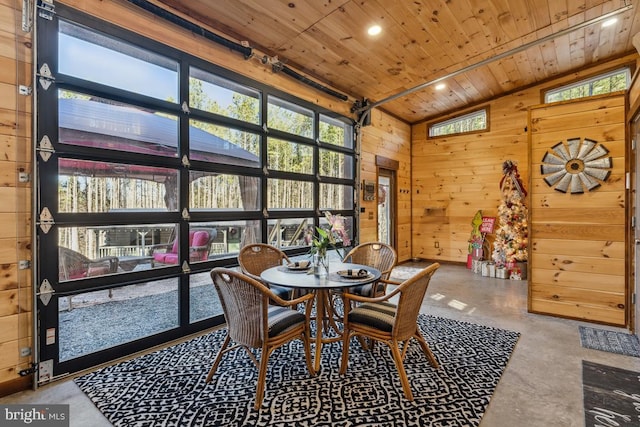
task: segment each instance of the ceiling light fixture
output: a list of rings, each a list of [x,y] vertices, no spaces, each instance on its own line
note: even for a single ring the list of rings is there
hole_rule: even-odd
[[[603,22],[601,26],[603,28],[608,27],[613,25],[617,22],[617,18],[612,18]]]
[[[435,85],[435,89],[439,91],[444,89],[447,86],[443,83],[442,83]]]
[[[371,36],[375,36],[381,33],[382,29],[381,29],[380,25],[372,25],[372,26],[368,28],[367,33]]]

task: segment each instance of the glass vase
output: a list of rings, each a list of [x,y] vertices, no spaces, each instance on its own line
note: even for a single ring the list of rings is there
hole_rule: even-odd
[[[313,270],[315,275],[320,277],[324,277],[328,276],[329,272],[329,259],[328,254],[324,251],[317,251],[313,256]]]

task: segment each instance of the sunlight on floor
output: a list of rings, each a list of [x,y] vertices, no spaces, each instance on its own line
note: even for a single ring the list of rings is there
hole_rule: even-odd
[[[451,307],[463,311],[461,310],[465,310],[467,306],[467,304],[457,300],[453,299],[447,305]]]

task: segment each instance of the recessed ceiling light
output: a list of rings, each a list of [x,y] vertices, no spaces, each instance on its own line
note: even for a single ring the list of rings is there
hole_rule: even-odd
[[[380,34],[381,32],[381,27],[378,25],[374,25],[370,27],[369,27],[367,31],[370,36],[374,36]]]
[[[439,83],[441,84],[437,84],[435,87],[436,90],[442,90],[447,86],[443,83]]]
[[[617,22],[617,18],[612,18],[603,22],[601,26],[603,28],[610,26],[616,23]]]

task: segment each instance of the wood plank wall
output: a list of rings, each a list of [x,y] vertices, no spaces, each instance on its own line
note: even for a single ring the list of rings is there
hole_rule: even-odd
[[[538,312],[622,326],[626,326],[625,235],[626,202],[625,177],[625,95],[610,96],[531,108],[531,157],[530,220],[531,276],[529,280],[529,310]],[[613,163],[610,177],[599,188],[583,194],[562,193],[546,185],[540,170],[541,160],[551,147],[561,142],[566,143],[568,138],[590,139],[601,144],[608,150]]]
[[[471,229],[471,221],[476,211],[481,210],[486,216],[496,216],[500,198],[499,182],[502,176],[502,163],[508,159],[517,162],[519,171],[524,183],[528,187],[529,171],[528,127],[528,108],[540,104],[544,90],[636,61],[637,55],[633,54],[492,100],[489,104],[489,132],[433,138],[427,138],[427,127],[430,122],[417,123],[412,126],[412,187],[413,257],[432,260],[465,263],[468,252],[468,240]],[[457,113],[461,114],[485,106],[480,105]],[[445,116],[434,121],[443,120],[452,116]],[[532,201],[528,196],[527,205]]]
[[[31,97],[17,94],[19,85],[31,86],[31,35],[21,31],[22,16],[14,7],[17,2],[10,0],[0,0],[0,172],[0,239],[0,396],[3,389],[14,390],[29,384],[30,377],[19,377],[18,372],[29,367],[32,357],[20,355],[20,349],[31,347],[32,336],[31,321],[32,302],[31,297],[31,270],[18,270],[18,260],[31,260],[31,184],[18,182],[18,172],[31,172]]]
[[[387,114],[375,108],[371,116],[373,125],[362,127],[361,162],[361,184],[363,180],[377,182],[376,155],[400,162],[396,173],[397,189],[396,194],[397,216],[395,220],[397,227],[396,249],[398,253],[398,263],[404,262],[412,258],[411,240],[411,166],[411,129],[410,125]],[[360,199],[361,207],[366,210],[360,213],[360,242],[377,241],[377,226],[378,204],[377,198],[373,201],[362,201],[362,195]]]
[[[434,138],[428,138],[428,123],[413,126],[412,141],[413,208],[412,215],[414,233],[413,252],[415,257],[443,261],[466,262],[468,251],[468,241],[472,227],[471,222],[476,212],[480,209],[486,216],[496,216],[500,198],[499,183],[502,176],[502,163],[508,159],[516,161],[522,177],[528,177],[526,126],[527,108],[532,102],[539,103],[535,91],[526,91],[492,101],[488,112],[489,132]]]

